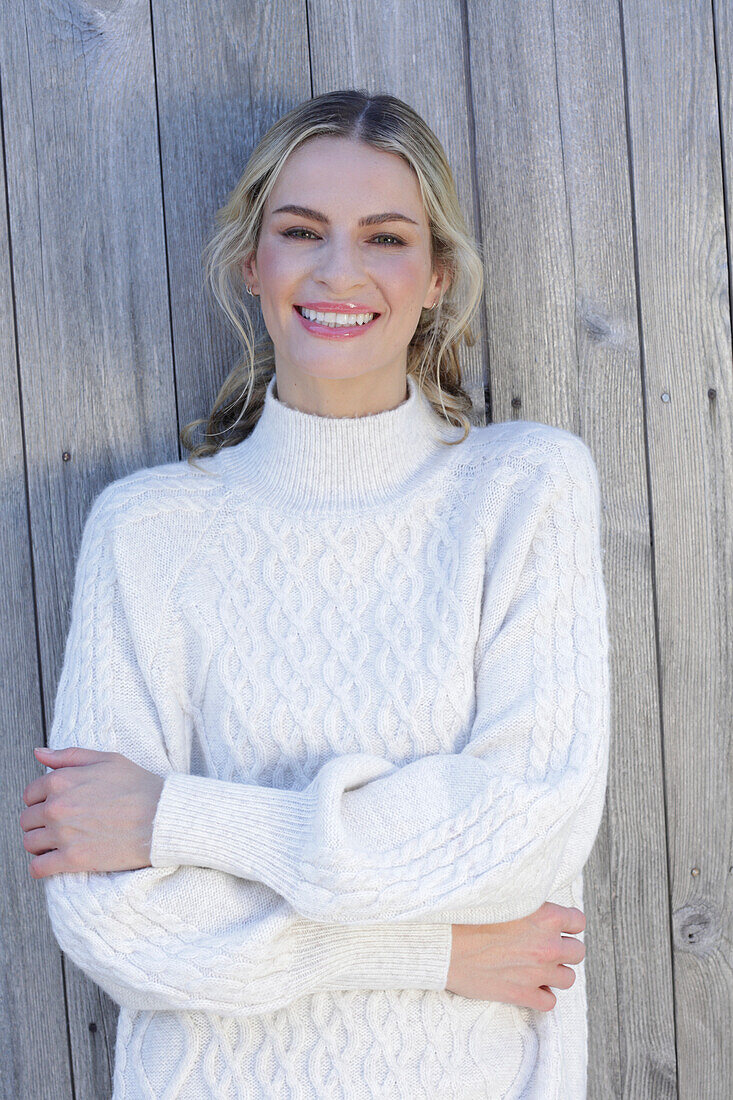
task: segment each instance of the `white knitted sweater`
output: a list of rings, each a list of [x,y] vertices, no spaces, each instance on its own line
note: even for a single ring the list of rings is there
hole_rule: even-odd
[[[70,623],[49,743],[117,751],[166,779],[154,823],[150,868],[110,873],[63,873],[43,879],[53,933],[64,952],[120,1005],[112,1100],[333,1100],[576,1100],[586,1095],[587,1036],[584,962],[551,1012],[462,997],[446,989],[453,923],[498,923],[531,914],[546,900],[582,907],[582,871],[597,834],[604,805],[609,743],[609,675],[599,482],[591,452],[578,435],[537,422],[517,421],[472,428],[467,441],[449,447],[439,441],[461,435],[437,416],[411,376],[406,400],[394,409],[359,418],[321,417],[286,406],[275,395],[272,377],[261,417],[248,438],[190,466],[185,460],[135,471],[102,489],[87,515],[77,565]]]

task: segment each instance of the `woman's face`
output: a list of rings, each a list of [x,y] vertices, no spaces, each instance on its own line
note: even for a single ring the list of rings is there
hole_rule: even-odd
[[[342,380],[378,370],[384,374],[406,372],[406,352],[424,307],[432,306],[442,290],[439,274],[432,271],[429,228],[417,179],[411,167],[399,156],[346,138],[327,136],[310,139],[289,156],[266,203],[256,255],[242,269],[247,282],[260,297],[264,321],[275,348],[276,370]]]

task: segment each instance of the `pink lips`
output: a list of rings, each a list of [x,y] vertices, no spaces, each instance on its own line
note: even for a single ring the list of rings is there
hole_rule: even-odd
[[[300,322],[306,330],[315,335],[331,339],[340,339],[360,336],[370,329],[379,318],[379,314],[373,315],[372,320],[362,325],[343,326],[333,327],[305,318],[296,306],[293,306],[294,311]],[[343,313],[373,313],[374,311],[365,306],[348,303],[302,303],[300,307],[324,312]]]

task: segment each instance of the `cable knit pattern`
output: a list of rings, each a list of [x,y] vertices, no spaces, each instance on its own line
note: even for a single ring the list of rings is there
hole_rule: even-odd
[[[587,1037],[584,962],[550,1013],[463,997],[446,990],[453,923],[494,923],[526,916],[547,900],[583,907],[582,877],[603,813],[609,750],[609,677],[599,481],[591,453],[579,436],[549,425],[520,420],[476,427],[455,447],[440,442],[458,435],[437,416],[411,376],[405,402],[369,417],[341,418],[306,414],[279,401],[272,377],[260,419],[248,438],[205,459],[137,470],[105,487],[88,512],[77,563],[70,623],[49,743],[117,751],[166,779],[153,826],[150,868],[112,873],[65,873],[43,879],[52,927],[61,949],[120,1005],[112,1099],[261,1100],[578,1100],[586,1095]]]

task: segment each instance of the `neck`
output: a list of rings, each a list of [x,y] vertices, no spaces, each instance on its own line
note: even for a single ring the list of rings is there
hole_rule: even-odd
[[[411,374],[407,376],[407,398],[394,408],[358,417],[332,417],[308,413],[284,404],[275,396],[276,375],[268,383],[262,412],[253,430],[244,440],[217,453],[228,488],[264,499],[270,506],[292,510],[318,510],[333,511],[386,504],[408,490],[414,479],[419,478],[446,447],[439,440],[453,437],[454,430],[437,414]]]

